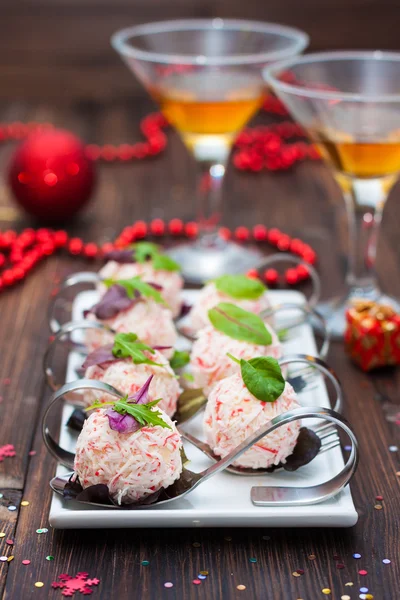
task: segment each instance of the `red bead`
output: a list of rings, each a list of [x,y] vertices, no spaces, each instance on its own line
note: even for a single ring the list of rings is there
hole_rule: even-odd
[[[60,230],[54,233],[53,241],[54,241],[56,247],[58,248],[65,247],[68,241],[68,235],[66,231]]]
[[[169,223],[168,227],[171,234],[174,235],[181,235],[183,231],[184,227],[182,220],[175,218],[177,219],[172,219]]]
[[[6,248],[9,248],[16,239],[17,237],[16,231],[9,230],[5,232],[4,233],[2,237],[2,246]]]
[[[13,268],[13,272],[15,280],[17,281],[22,280],[25,276],[25,271],[21,266],[17,266]]]
[[[308,278],[310,274],[309,271],[309,270],[305,265],[301,264],[296,267],[296,268],[299,280],[304,280]]]
[[[249,278],[253,279],[257,279],[259,278],[259,274],[257,270],[258,269],[251,269],[247,271],[246,276]]]
[[[301,254],[302,250],[303,252],[304,244],[300,239],[295,238],[293,239],[292,240],[290,246],[290,251],[296,254]]]
[[[196,222],[189,222],[185,224],[184,229],[185,233],[189,238],[193,238],[197,236],[198,234],[198,226]]]
[[[282,233],[279,229],[275,228],[271,229],[270,228],[268,235],[268,240],[272,245],[276,245],[280,238],[282,234]]]
[[[1,269],[4,265],[6,261],[4,254],[0,253],[0,267]]]
[[[42,249],[43,255],[48,256],[52,255],[54,253],[55,249],[55,245],[53,241],[50,240],[45,243],[42,244]]]
[[[226,227],[220,227],[218,231],[218,236],[225,240],[229,240],[232,236],[232,233],[230,229]]]
[[[69,252],[74,255],[76,255],[80,254],[83,248],[83,241],[78,238],[73,238],[69,241],[68,248]]]
[[[111,144],[107,144],[102,147],[100,154],[101,158],[105,161],[110,162],[116,159],[117,152],[117,148]]]
[[[253,236],[255,240],[260,241],[266,241],[267,239],[268,232],[267,228],[263,225],[259,224],[254,226],[253,231]]]
[[[112,251],[114,249],[114,245],[112,243],[108,242],[106,243],[104,243],[101,248],[102,253],[105,255]]]
[[[5,270],[2,276],[3,283],[5,287],[7,287],[13,285],[15,281],[13,270],[9,269],[7,270]]]
[[[250,238],[250,233],[248,228],[243,226],[238,226],[235,230],[234,234],[237,240],[242,241],[246,241]]]
[[[48,241],[53,238],[52,237],[51,233],[48,229],[42,228],[37,230],[36,235],[36,241],[40,243],[44,243]]]
[[[134,224],[133,228],[132,232],[133,232],[136,238],[140,239],[144,238],[147,234],[147,224],[143,221],[138,221]]]
[[[97,256],[98,252],[98,246],[94,243],[87,243],[84,247],[84,255],[89,258],[94,258]]]
[[[290,247],[291,239],[288,235],[282,234],[280,237],[280,238],[277,243],[277,248],[281,251],[287,251]]]
[[[17,250],[13,250],[10,254],[9,258],[11,263],[13,264],[17,264],[18,263],[22,260],[23,256],[23,254],[21,251]]]
[[[312,265],[314,265],[316,261],[316,254],[310,247],[309,251],[308,249],[304,250],[302,254],[302,259],[303,257],[304,261]]]
[[[164,235],[165,231],[165,224],[163,220],[161,219],[155,219],[151,222],[150,226],[150,230],[152,234],[156,236],[160,236]]]
[[[274,269],[267,269],[264,273],[264,278],[267,284],[269,285],[273,285],[277,284],[279,279],[279,275],[277,271]]]
[[[286,282],[290,285],[293,285],[297,283],[299,279],[297,271],[297,269],[293,268],[287,270],[285,274],[285,278]]]

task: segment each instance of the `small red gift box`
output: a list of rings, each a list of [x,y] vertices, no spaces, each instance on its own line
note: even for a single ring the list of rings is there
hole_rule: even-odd
[[[345,347],[352,360],[365,371],[384,366],[400,364],[400,315],[395,313],[393,309],[389,306],[370,301],[360,300],[354,300],[352,305],[346,312],[347,325],[345,335]]]

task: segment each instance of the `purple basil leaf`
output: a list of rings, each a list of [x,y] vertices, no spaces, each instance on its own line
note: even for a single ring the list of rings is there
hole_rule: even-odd
[[[180,312],[178,316],[178,319],[185,317],[191,310],[193,306],[186,303],[184,301],[181,306]]]
[[[155,375],[151,375],[147,380],[143,386],[133,395],[128,397],[128,402],[138,404],[147,404],[149,401],[148,396],[148,392],[150,384],[154,376]]]
[[[107,260],[114,261],[121,264],[127,264],[136,262],[134,256],[134,251],[131,249],[122,249],[120,250],[116,249],[110,251],[105,254],[105,259]]]
[[[82,365],[83,370],[88,368],[88,367],[97,365],[101,365],[107,362],[113,362],[117,360],[113,354],[112,351],[114,345],[113,343],[101,347],[89,353]]]
[[[152,282],[145,282],[149,285],[155,289],[159,291],[161,291],[163,288],[164,287],[156,283]]]
[[[292,454],[286,458],[286,463],[282,466],[286,470],[292,472],[312,461],[316,457],[320,450],[321,446],[321,440],[317,434],[311,430],[303,426],[300,430],[296,445]]]
[[[138,430],[140,427],[139,423],[132,416],[128,414],[123,415],[117,412],[113,408],[109,408],[106,412],[106,414],[109,420],[109,425],[111,429],[120,433],[132,433]]]
[[[112,318],[118,315],[121,311],[129,309],[137,301],[139,294],[135,292],[135,295],[133,299],[129,298],[127,291],[123,286],[116,284],[110,287],[101,299],[91,310],[99,320],[104,320]]]

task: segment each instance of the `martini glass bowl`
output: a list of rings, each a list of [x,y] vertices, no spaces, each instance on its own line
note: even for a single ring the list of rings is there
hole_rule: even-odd
[[[272,62],[296,55],[306,47],[309,36],[295,29],[270,23],[240,20],[204,19],[191,19],[153,23],[130,27],[114,34],[110,42],[159,106],[167,119],[175,128],[199,165],[199,180],[197,188],[197,216],[199,224],[199,238],[194,243],[178,245],[169,252],[181,266],[185,278],[192,282],[203,282],[225,273],[243,272],[254,266],[260,256],[258,252],[221,239],[217,232],[223,208],[221,190],[229,154],[236,136],[261,106],[267,93],[267,87],[262,76],[263,69]],[[250,199],[242,200],[251,208]]]
[[[265,79],[293,116],[306,130],[314,141],[329,166],[344,195],[349,221],[349,253],[345,294],[319,306],[319,310],[327,320],[334,339],[342,339],[345,328],[345,312],[353,298],[384,302],[398,311],[399,307],[396,300],[382,293],[378,285],[374,269],[378,234],[384,206],[389,192],[396,181],[400,170],[400,53],[347,51],[310,54],[270,66],[264,72]]]

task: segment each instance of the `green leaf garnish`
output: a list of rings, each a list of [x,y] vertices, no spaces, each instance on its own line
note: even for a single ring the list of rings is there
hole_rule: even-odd
[[[285,386],[285,380],[282,374],[281,369],[277,360],[271,357],[256,357],[248,361],[241,359],[240,363],[242,379],[249,391],[258,399],[265,402],[274,402],[283,393]]]
[[[144,351],[150,352],[151,354],[155,353],[154,349],[140,341],[135,333],[119,333],[115,335],[113,349],[112,347],[112,352],[115,357],[122,359],[131,357],[135,364],[149,364],[163,367],[164,365],[152,361],[145,355]]]
[[[250,278],[244,275],[224,275],[214,280],[215,285],[218,290],[236,299],[257,299],[265,293],[266,288],[260,280]]]
[[[190,356],[189,352],[185,351],[181,351],[175,350],[173,355],[171,359],[170,360],[170,364],[172,369],[175,370],[182,368],[187,365],[190,361]]]
[[[139,263],[144,263],[148,260],[152,260],[154,269],[157,270],[176,271],[180,271],[180,266],[171,258],[169,256],[162,253],[158,245],[150,242],[139,242],[133,245],[135,260]]]
[[[189,382],[194,382],[194,376],[192,374],[188,373],[183,373],[182,376],[182,378]]]
[[[272,344],[272,337],[261,318],[258,316],[230,303],[221,303],[208,311],[208,315],[211,322],[215,328],[233,339],[266,346]]]
[[[159,246],[153,243],[144,241],[145,242],[139,242],[132,245],[132,247],[134,250],[134,254],[135,260],[139,263],[145,263],[148,259],[152,259],[154,255],[159,253]]]
[[[129,414],[142,426],[148,425],[159,426],[166,428],[173,429],[162,419],[160,411],[152,411],[151,408],[156,405],[162,399],[157,399],[146,404],[136,404],[128,402],[127,398],[119,400],[114,404],[113,409],[120,414]]]
[[[159,290],[155,289],[153,286],[143,281],[137,276],[130,279],[124,280],[105,279],[103,282],[107,287],[111,287],[113,285],[119,285],[123,286],[126,290],[127,294],[129,298],[134,298],[135,291],[138,291],[142,296],[153,299],[157,302],[161,304],[166,304]]]
[[[180,265],[170,257],[164,254],[157,254],[153,256],[153,268],[156,270],[163,270],[172,272],[175,271],[180,271]]]

